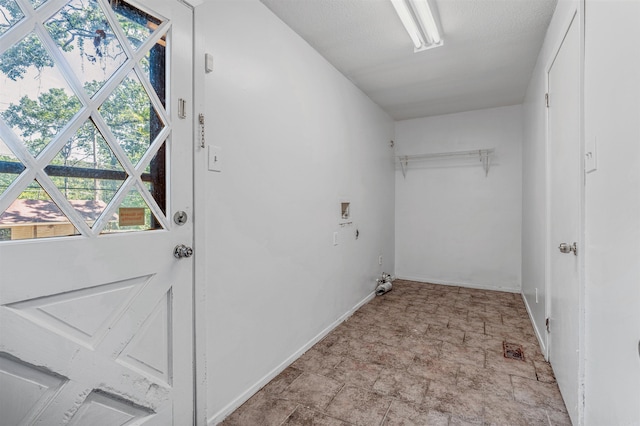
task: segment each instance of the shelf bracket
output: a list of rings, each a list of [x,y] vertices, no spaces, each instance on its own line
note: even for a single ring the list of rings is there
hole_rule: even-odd
[[[482,162],[484,171],[485,171],[485,178],[486,176],[487,178],[490,167],[490,161],[491,159],[488,151],[486,150],[480,150],[478,151],[480,160]]]
[[[404,156],[404,158],[401,158],[400,161],[401,168],[403,176],[406,180],[406,173],[408,166],[408,156]]]

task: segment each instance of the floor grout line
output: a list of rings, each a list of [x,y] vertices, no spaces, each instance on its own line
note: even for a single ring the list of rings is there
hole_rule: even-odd
[[[346,387],[346,381],[339,390],[333,396],[324,408],[323,410],[327,410],[328,408],[335,399],[340,392]]]
[[[392,400],[389,404],[389,406],[386,411],[383,417],[383,418],[380,423],[380,426],[383,426],[389,412],[392,404],[393,404],[393,402]]]
[[[298,403],[291,413],[285,417],[285,418],[280,424],[280,426],[284,425],[287,421],[296,411],[301,405],[299,404]]]

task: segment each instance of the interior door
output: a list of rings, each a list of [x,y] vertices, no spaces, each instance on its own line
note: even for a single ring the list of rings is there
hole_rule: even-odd
[[[192,12],[176,0],[7,0],[0,4],[0,263],[0,423],[10,425],[140,425],[191,425],[193,413],[192,233],[192,123],[189,108],[192,97]]]
[[[580,160],[580,49],[578,25],[574,17],[548,73],[548,89],[549,101],[548,118],[550,197],[550,296],[548,337],[549,356],[556,378],[572,420],[577,424],[579,387],[579,280],[580,232],[581,209],[580,198],[582,182]]]

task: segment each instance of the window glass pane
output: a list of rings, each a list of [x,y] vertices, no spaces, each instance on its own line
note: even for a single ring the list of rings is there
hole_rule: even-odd
[[[102,135],[92,121],[87,121],[60,151],[45,170],[61,192],[87,223],[91,228],[118,190],[127,177],[126,173]]]
[[[122,29],[132,47],[137,50],[143,43],[155,30],[162,21],[132,6],[125,2],[117,0],[110,0],[110,5],[115,12]]]
[[[134,165],[138,163],[157,134],[164,126],[155,109],[152,105],[149,97],[136,74],[132,71],[114,91],[108,99],[102,105],[99,110],[118,142]]]
[[[163,106],[166,107],[165,98],[165,77],[166,47],[165,36],[157,43],[156,43],[140,61],[140,66],[144,73],[146,78],[150,81],[151,85],[154,89]]]
[[[0,136],[0,197],[4,192],[14,181],[21,172],[25,170],[24,166],[17,158],[5,143]]]
[[[126,55],[98,3],[94,0],[74,0],[61,9],[60,12],[47,21],[45,25],[54,40],[84,86],[89,96],[93,96],[111,76],[127,59]]]
[[[37,156],[44,148],[82,107],[81,103],[73,93],[64,79],[61,72],[44,48],[40,39],[32,33],[0,55],[0,69],[7,77],[0,86],[0,114],[4,120],[22,140],[32,155]]]
[[[102,231],[102,233],[128,232],[133,231],[140,231],[163,228],[157,220],[146,202],[140,194],[137,189],[133,188],[129,193],[109,221]]]
[[[30,2],[32,5],[34,9],[36,9],[42,5],[42,4],[46,3],[47,0],[30,0]]]
[[[14,0],[0,0],[0,36],[4,33],[16,23],[20,21],[24,17],[23,13],[17,4]]]
[[[160,148],[142,175],[142,179],[154,199],[164,214],[166,214],[166,200],[167,194],[165,166],[166,162],[166,142]]]
[[[10,206],[7,210],[0,215],[0,229],[4,229],[2,238],[15,240],[20,239],[43,238],[78,234],[78,231],[38,182],[34,180]]]

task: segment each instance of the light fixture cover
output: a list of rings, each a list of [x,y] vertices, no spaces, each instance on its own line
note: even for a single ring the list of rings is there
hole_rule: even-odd
[[[440,46],[444,43],[443,42],[435,17],[428,0],[390,0],[414,45],[414,52],[419,52]]]

